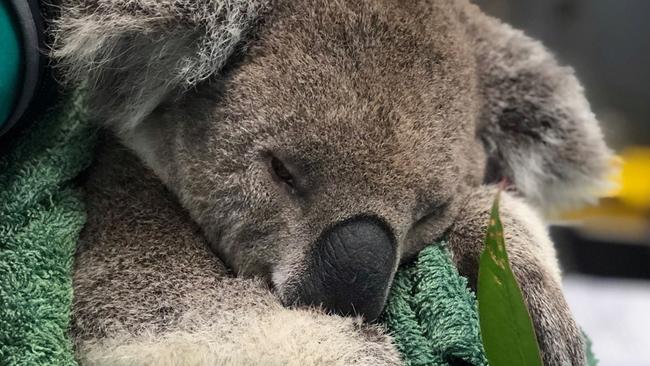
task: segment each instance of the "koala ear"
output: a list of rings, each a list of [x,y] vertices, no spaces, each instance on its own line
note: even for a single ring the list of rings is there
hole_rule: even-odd
[[[266,0],[139,0],[111,1],[65,0],[61,6],[61,16],[53,24],[54,44],[52,48],[52,56],[61,72],[61,81],[65,83],[82,83],[87,90],[87,101],[92,116],[119,130],[132,129],[165,99],[191,87],[219,71],[266,6]]]
[[[494,18],[487,16],[477,7],[461,0],[460,11],[461,21],[465,24],[475,52],[478,75],[479,93],[482,99],[482,108],[477,133],[488,154],[488,180],[499,180],[505,178],[530,202],[544,211],[549,212],[595,200],[597,194],[608,188],[607,176],[611,167],[612,153],[605,143],[598,123],[571,68],[559,66],[553,55],[538,42]]]

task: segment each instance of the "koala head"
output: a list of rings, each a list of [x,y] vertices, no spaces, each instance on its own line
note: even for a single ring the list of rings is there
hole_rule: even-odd
[[[609,153],[571,71],[560,67],[541,46],[462,1],[336,1],[314,0],[286,1],[128,1],[109,5],[70,0],[55,30],[54,56],[59,60],[65,79],[86,82],[89,107],[95,118],[109,126],[166,184],[201,227],[214,251],[238,274],[266,278],[286,305],[319,305],[341,314],[361,314],[372,320],[381,313],[396,267],[435,239],[443,237],[470,189],[506,177],[534,204],[576,185],[599,182]]]

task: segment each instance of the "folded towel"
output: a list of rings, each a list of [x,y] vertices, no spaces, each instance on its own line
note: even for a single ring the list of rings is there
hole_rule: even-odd
[[[475,295],[468,288],[466,279],[460,276],[451,261],[450,255],[443,243],[427,247],[419,255],[415,263],[404,267],[396,275],[384,314],[384,320],[408,364],[413,365],[487,365],[481,341]]]
[[[4,155],[0,156],[0,365],[69,365],[75,363],[71,343],[67,336],[72,298],[71,267],[78,236],[84,224],[85,216],[82,201],[70,182],[89,164],[92,157],[93,133],[87,122],[77,95],[68,98],[8,145],[3,147]]]
[[[71,273],[72,261],[79,233],[84,224],[85,216],[82,200],[75,190],[73,180],[91,161],[96,132],[87,121],[79,94],[73,94],[10,144],[0,158],[0,364],[48,365],[75,365],[72,343],[67,335],[70,317],[72,294]],[[398,270],[383,317],[407,365],[487,365],[481,342],[475,296],[468,288],[466,280],[456,272],[445,244],[428,246],[413,263]],[[596,363],[591,355],[591,366]]]

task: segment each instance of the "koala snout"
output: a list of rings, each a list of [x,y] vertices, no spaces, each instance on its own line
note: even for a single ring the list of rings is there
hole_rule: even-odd
[[[368,322],[376,319],[383,309],[396,266],[397,252],[395,241],[389,226],[377,218],[365,216],[357,216],[339,223],[325,230],[317,241],[309,259],[306,275],[303,277],[293,300],[298,305],[319,305],[329,311],[343,315],[362,315]]]

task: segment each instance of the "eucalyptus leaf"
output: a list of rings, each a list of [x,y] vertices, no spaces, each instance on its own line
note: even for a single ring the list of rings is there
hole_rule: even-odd
[[[522,293],[510,267],[503,234],[503,229],[499,213],[499,194],[497,194],[492,209],[485,242],[485,246],[480,258],[478,282],[478,301],[481,335],[488,361],[491,366],[542,366],[540,352],[531,318],[523,299]]]

